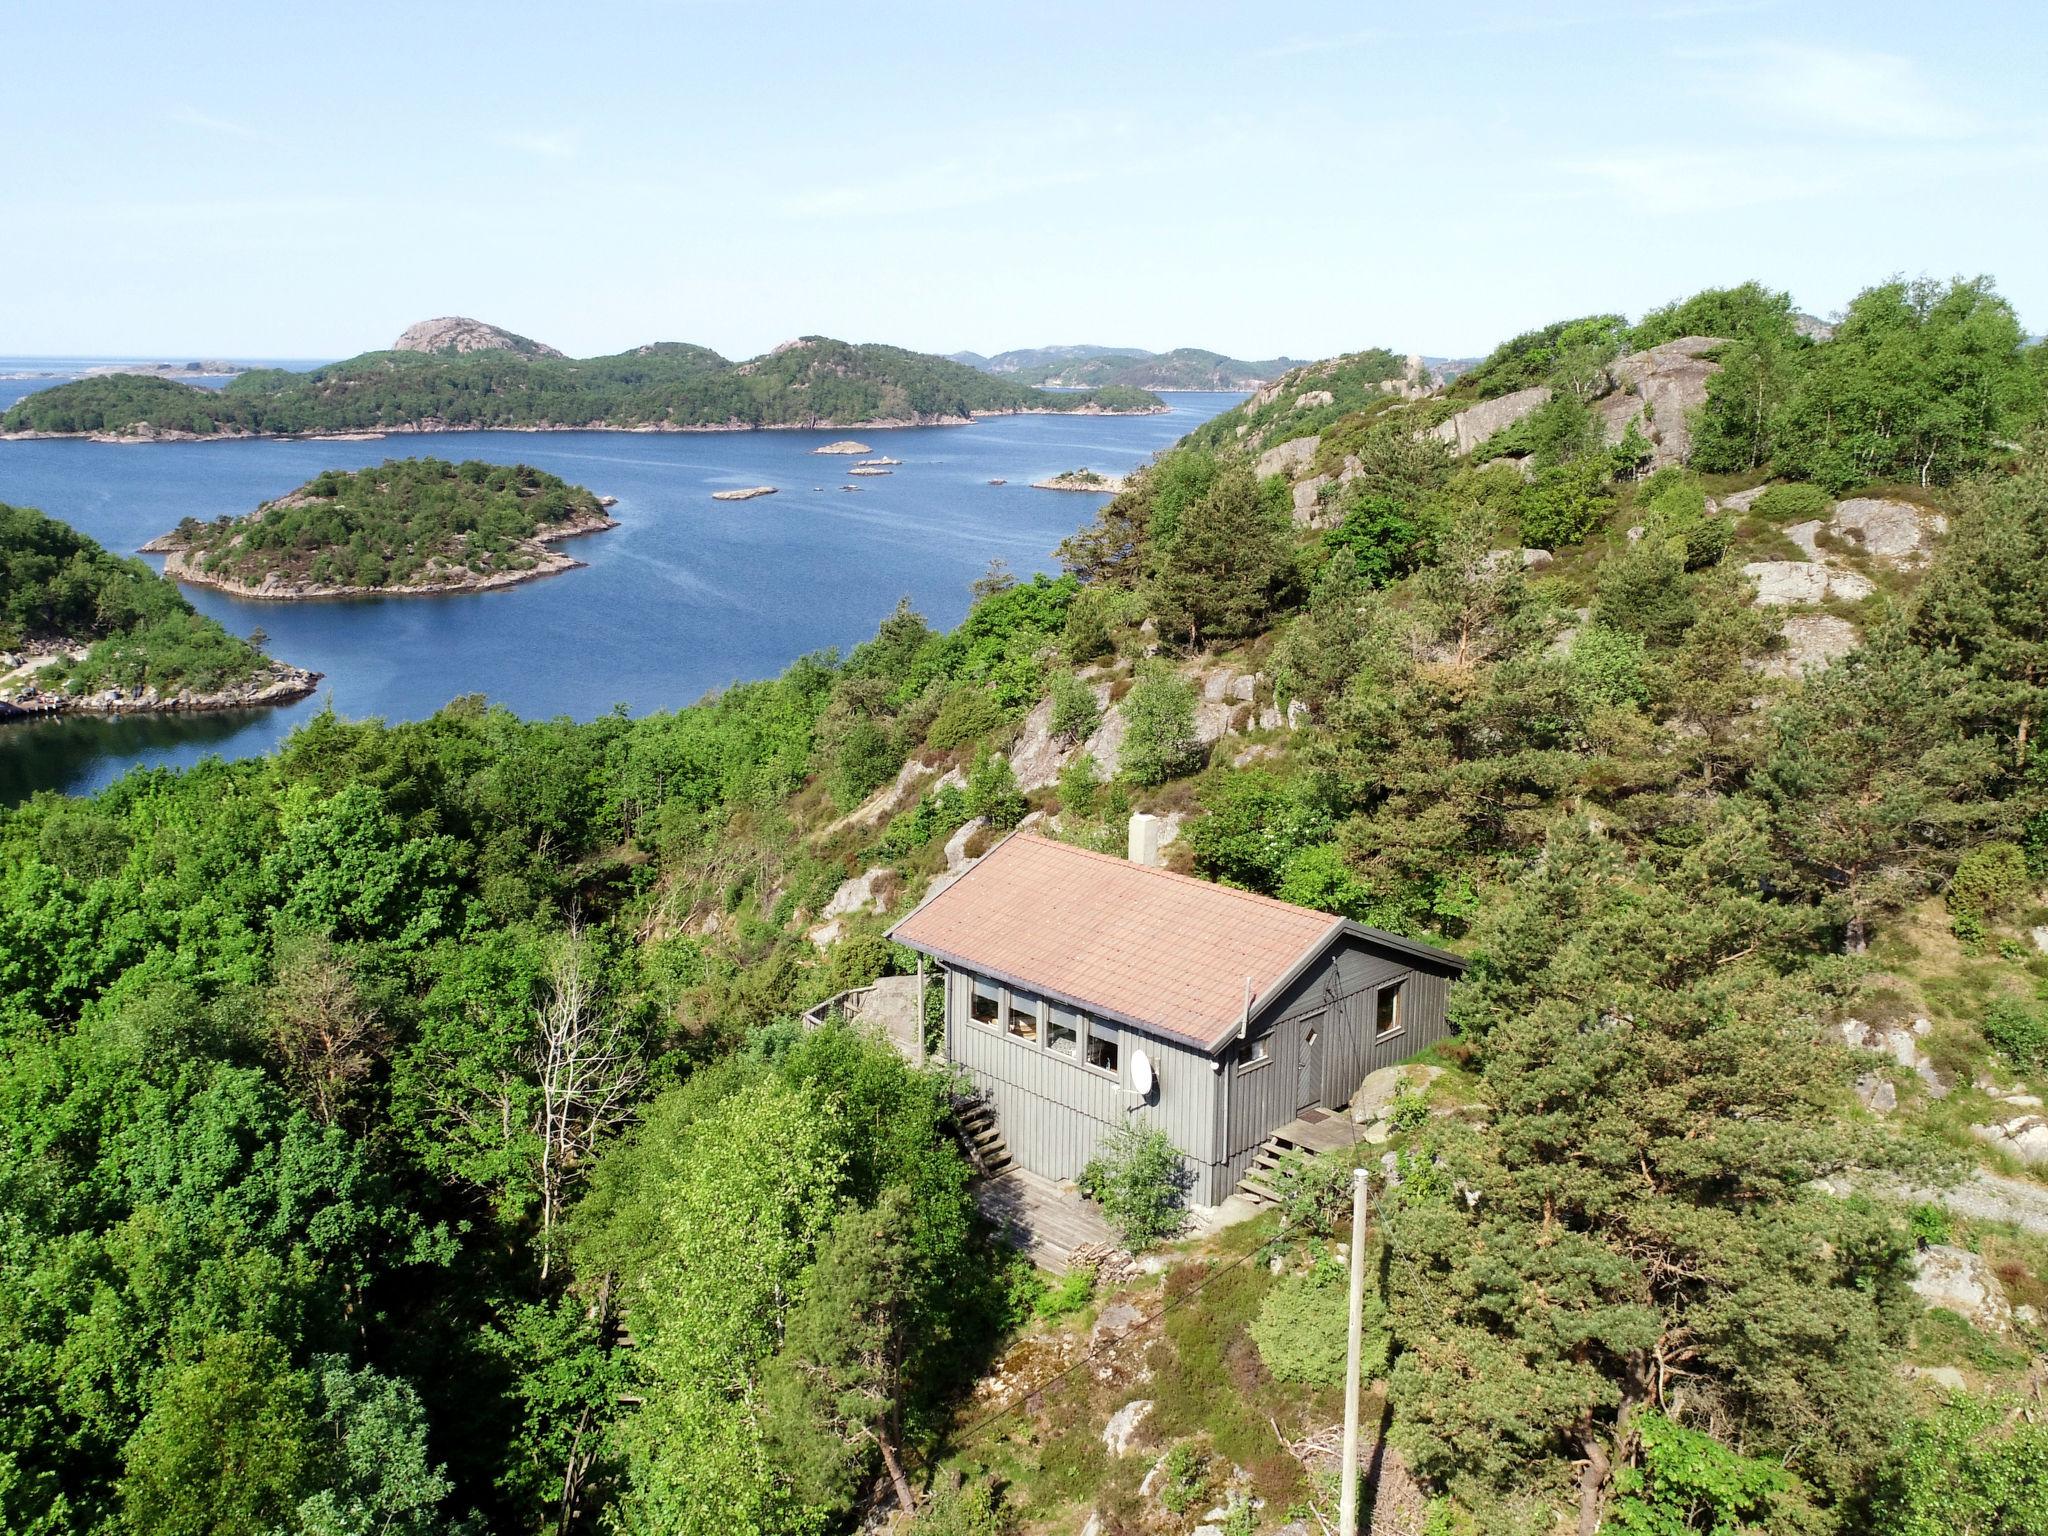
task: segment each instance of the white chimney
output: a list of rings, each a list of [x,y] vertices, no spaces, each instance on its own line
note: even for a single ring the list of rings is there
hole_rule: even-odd
[[[1153,867],[1161,867],[1161,819],[1149,813],[1137,812],[1130,818],[1128,836],[1128,858],[1130,862]]]

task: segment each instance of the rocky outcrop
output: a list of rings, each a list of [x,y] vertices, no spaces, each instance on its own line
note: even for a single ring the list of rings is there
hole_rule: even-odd
[[[1330,390],[1312,390],[1304,391],[1297,395],[1294,404],[1295,409],[1312,409],[1333,404],[1334,396]]]
[[[836,441],[815,447],[810,451],[817,455],[864,455],[872,452],[870,445],[854,440],[849,439]]]
[[[1902,501],[1874,498],[1853,498],[1836,503],[1830,525],[1836,537],[1881,563],[1902,568],[1915,568],[1930,559],[1934,537],[1947,531],[1946,517]]]
[[[1619,443],[1633,422],[1652,445],[1651,468],[1661,468],[1690,462],[1690,415],[1706,402],[1708,381],[1720,368],[1703,354],[1726,344],[1722,339],[1695,336],[1679,338],[1616,360],[1608,369],[1616,388],[1597,405],[1607,443]]]
[[[91,694],[76,695],[57,690],[43,690],[32,683],[0,698],[0,721],[63,714],[97,714],[114,715],[160,713],[205,712],[265,707],[298,701],[314,692],[323,674],[271,661],[242,681],[213,691],[179,690],[165,695],[153,685],[136,688],[110,687]]]
[[[1254,475],[1261,479],[1276,474],[1286,474],[1291,478],[1312,465],[1320,444],[1320,436],[1307,436],[1288,440],[1267,449],[1259,455],[1254,464]]]
[[[1971,1133],[1996,1149],[2004,1152],[2030,1167],[2048,1166],[2048,1118],[2038,1112],[2038,1102],[2034,1112],[2024,1112],[2002,1120],[1971,1126]]]
[[[842,882],[819,914],[821,921],[807,932],[807,937],[817,948],[824,949],[843,935],[845,918],[863,912],[879,913],[885,910],[896,879],[895,872],[887,866],[876,866]]]
[[[1854,1018],[1842,1021],[1840,1031],[1843,1042],[1853,1050],[1870,1051],[1888,1056],[1899,1066],[1911,1071],[1922,1080],[1931,1096],[1941,1098],[1948,1094],[1950,1087],[1921,1047],[1932,1031],[1931,1022],[1924,1018],[1914,1019],[1910,1025],[1897,1024],[1886,1026],[1868,1025]]]
[[[723,501],[742,501],[768,495],[776,494],[778,488],[773,486],[755,486],[750,487],[722,490],[711,493],[712,499]]]
[[[1548,386],[1535,386],[1485,401],[1461,411],[1431,429],[1431,435],[1444,442],[1459,456],[1469,454],[1496,433],[1523,420],[1550,400],[1552,393]]]
[[[1823,670],[1855,649],[1862,639],[1855,625],[1831,614],[1805,614],[1785,618],[1780,631],[1781,648],[1765,659],[1758,669],[1762,675],[1785,679],[1794,679]]]
[[[1917,1254],[1911,1287],[1925,1305],[1955,1312],[1982,1331],[1996,1334],[2009,1332],[2013,1322],[2012,1306],[1995,1272],[1981,1255],[1948,1245],[1930,1245]]]
[[[1874,589],[1873,584],[1860,574],[1813,561],[1757,561],[1744,564],[1743,573],[1757,583],[1757,593],[1753,601],[1757,606],[1781,606],[1815,604],[1827,599],[1853,602],[1869,595]]]
[[[1444,1075],[1444,1069],[1413,1063],[1407,1063],[1380,1069],[1368,1075],[1353,1096],[1350,1109],[1351,1118],[1365,1142],[1375,1145],[1385,1142],[1392,1133],[1391,1112],[1396,1102],[1405,1095],[1418,1097],[1426,1093],[1432,1084]]]
[[[406,328],[392,345],[390,351],[463,354],[504,349],[530,357],[562,358],[565,354],[550,346],[468,317],[452,316],[420,321]]]
[[[1102,1436],[1103,1445],[1110,1455],[1119,1458],[1128,1455],[1134,1446],[1138,1430],[1155,1406],[1153,1400],[1137,1399],[1126,1404],[1111,1415],[1105,1425]]]

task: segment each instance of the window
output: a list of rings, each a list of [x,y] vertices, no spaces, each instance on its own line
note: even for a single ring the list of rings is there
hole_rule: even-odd
[[[1402,988],[1397,985],[1381,989],[1377,994],[1374,1033],[1376,1039],[1398,1032],[1402,1026],[1400,1001]]]
[[[1002,989],[998,984],[980,977],[974,977],[972,984],[972,994],[970,1002],[970,1016],[975,1022],[990,1026],[997,1024],[1001,1011]]]
[[[1078,1013],[1057,1003],[1048,1003],[1046,1046],[1052,1051],[1072,1059],[1077,1058],[1082,1020]]]
[[[1039,1000],[1031,994],[1008,992],[1005,1013],[1005,1029],[1012,1038],[1036,1044],[1039,1036]]]
[[[1270,1060],[1270,1034],[1252,1039],[1248,1042],[1243,1061],[1240,1066],[1240,1072],[1247,1072],[1264,1065]]]
[[[1115,1028],[1090,1020],[1088,1030],[1086,1062],[1091,1067],[1113,1074],[1119,1071],[1119,1038]]]

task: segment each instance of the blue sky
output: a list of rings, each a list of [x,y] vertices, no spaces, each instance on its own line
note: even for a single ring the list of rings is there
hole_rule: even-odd
[[[742,357],[807,331],[949,351],[1073,341],[1313,356],[1370,345],[1466,354],[1544,320],[1613,306],[1634,312],[1703,286],[1760,277],[1823,315],[1890,273],[1992,273],[2034,331],[2048,328],[2048,10],[2035,4],[1752,3],[1280,4],[787,5],[706,3],[210,5],[15,4],[0,12],[1,231],[0,352],[340,356],[382,344],[420,316],[470,313],[585,355],[654,340],[695,340]]]

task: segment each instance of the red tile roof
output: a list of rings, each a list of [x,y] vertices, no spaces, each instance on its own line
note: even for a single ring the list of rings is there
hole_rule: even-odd
[[[1053,995],[1108,1016],[1213,1048],[1234,1033],[1243,1014],[1246,977],[1250,977],[1255,1005],[1346,925],[1340,917],[1024,833],[1010,837],[894,928],[894,939],[950,963]]]

